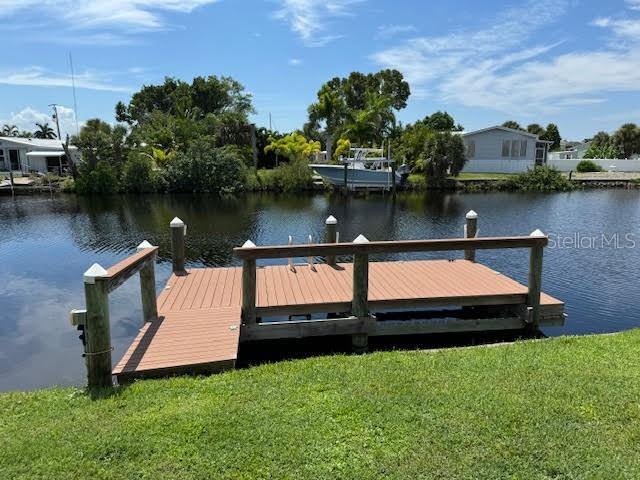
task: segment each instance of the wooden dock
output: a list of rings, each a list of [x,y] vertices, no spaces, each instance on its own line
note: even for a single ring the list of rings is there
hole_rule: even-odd
[[[257,247],[249,242],[234,252],[244,262],[242,267],[184,269],[184,225],[174,220],[172,227],[174,271],[153,306],[149,305],[149,279],[141,286],[146,320],[134,341],[111,372],[121,383],[136,378],[191,372],[213,372],[235,367],[240,343],[277,339],[350,334],[355,350],[365,350],[368,336],[421,334],[472,331],[535,329],[544,325],[561,325],[564,321],[564,303],[540,291],[542,250],[548,238],[540,234],[526,237],[471,238],[390,242],[370,242],[360,236],[355,242]],[[475,261],[476,249],[527,248],[531,250],[529,282],[526,286]],[[108,270],[89,270],[85,277],[112,290],[136,272],[148,274],[157,248],[142,244],[139,253]],[[369,255],[376,253],[465,250],[465,259],[449,260],[369,261]],[[397,320],[377,320],[377,313],[427,309],[455,309],[473,313],[460,318]],[[309,257],[307,264],[255,266],[257,259]],[[110,343],[96,342],[95,334],[90,348],[85,348],[87,357],[110,355]],[[92,315],[88,312],[76,315],[76,324],[82,325],[89,341]],[[336,263],[335,257],[352,254],[354,262]],[[328,241],[336,231],[328,222]],[[475,224],[470,221],[468,234],[475,235]],[[315,258],[325,258],[325,263],[315,263]]]

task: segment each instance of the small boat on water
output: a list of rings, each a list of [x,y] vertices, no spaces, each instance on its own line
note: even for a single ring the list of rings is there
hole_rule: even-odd
[[[339,164],[316,163],[308,165],[327,182],[333,185],[342,186],[346,185],[348,189],[354,190],[358,188],[381,188],[387,190],[393,188],[395,174],[395,185],[402,185],[409,173],[409,167],[403,164],[394,170],[394,161],[389,158],[382,156],[382,149],[366,148],[351,148],[349,157],[340,157]]]

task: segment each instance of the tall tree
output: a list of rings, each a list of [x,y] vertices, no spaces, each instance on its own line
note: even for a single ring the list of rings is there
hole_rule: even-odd
[[[541,138],[542,140],[551,141],[552,143],[549,150],[556,150],[560,148],[561,138],[558,127],[554,123],[549,123],[546,128],[544,134]]]
[[[517,130],[524,130],[517,121],[509,120],[503,123],[502,126],[506,128],[509,128]]]
[[[2,135],[5,136],[13,137],[18,136],[19,132],[18,127],[15,125],[11,125],[5,124],[2,129]]]
[[[614,134],[612,140],[613,143],[618,149],[624,158],[629,158],[636,153],[640,153],[640,129],[635,123],[628,123],[622,125]]]
[[[430,183],[440,183],[449,175],[457,176],[462,170],[466,161],[464,150],[464,144],[460,135],[453,135],[449,132],[437,132],[426,142],[423,154],[426,161],[425,172]]]
[[[96,167],[99,161],[103,161],[112,167],[119,169],[126,159],[128,152],[126,145],[126,128],[121,125],[117,125],[113,127],[109,124],[97,118],[88,120],[80,131],[78,136],[73,139],[72,143],[78,146],[82,154],[83,160],[83,164],[88,172],[82,172],[87,173],[93,171]]]
[[[53,139],[57,138],[57,137],[53,129],[47,123],[41,124],[36,122],[36,130],[34,133],[34,138],[43,139]]]
[[[376,73],[364,74],[354,71],[346,78],[336,77],[323,84],[318,92],[317,101],[309,107],[309,121],[305,126],[305,132],[320,131],[329,155],[336,139],[343,133],[349,131],[351,140],[360,143],[369,143],[382,139],[376,138],[390,130],[395,122],[394,110],[405,108],[410,92],[409,86],[398,70],[383,70]]]
[[[217,114],[228,111],[240,112],[246,116],[253,112],[250,94],[245,92],[243,86],[231,77],[223,77],[209,76],[194,78],[191,84],[171,77],[166,77],[164,83],[160,85],[147,85],[133,95],[128,105],[120,101],[116,106],[116,120],[133,125],[143,123],[154,111],[160,111],[170,115],[198,120],[209,114]]]
[[[598,131],[594,136],[591,141],[591,144],[597,146],[605,146],[610,144],[611,143],[611,139],[610,135],[606,132],[602,131]]]
[[[334,144],[347,118],[347,112],[346,103],[344,97],[340,92],[333,89],[327,84],[323,85],[318,93],[318,101],[308,107],[309,122],[307,128],[318,130],[326,145],[327,158],[331,158]]]
[[[537,137],[541,137],[545,132],[544,128],[540,125],[536,123],[533,123],[528,125],[526,129],[528,133],[530,133],[539,136]]]
[[[456,127],[453,117],[446,112],[437,111],[431,115],[426,117],[423,122],[426,126],[436,131],[451,131],[458,130],[458,127]]]

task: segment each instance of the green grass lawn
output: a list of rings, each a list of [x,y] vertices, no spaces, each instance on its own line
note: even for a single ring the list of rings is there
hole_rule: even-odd
[[[381,352],[359,356],[330,356],[278,363],[202,378],[181,378],[139,382],[94,401],[78,389],[66,388],[0,395],[0,478],[177,478],[289,478],[293,479],[340,478],[576,478],[640,478],[640,330],[615,335],[530,341],[488,348],[453,349],[437,351]]]

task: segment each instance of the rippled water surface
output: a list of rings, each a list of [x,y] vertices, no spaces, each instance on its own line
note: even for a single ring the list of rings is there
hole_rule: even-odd
[[[144,238],[160,247],[160,263],[156,268],[158,290],[170,275],[168,222],[177,215],[188,224],[187,256],[190,266],[223,266],[237,263],[231,249],[249,239],[259,244],[281,244],[292,234],[296,242],[306,242],[308,235],[323,236],[324,219],[331,213],[338,218],[341,239],[354,239],[360,232],[372,240],[454,237],[461,236],[465,213],[472,208],[479,214],[480,236],[526,234],[540,227],[552,240],[545,252],[543,290],[565,301],[568,318],[565,326],[545,329],[547,335],[611,332],[640,326],[640,231],[640,194],[633,190],[601,190],[560,194],[409,194],[396,197],[343,198],[339,196],[276,196],[260,195],[221,200],[215,197],[165,196],[78,198],[72,196],[0,198],[0,390],[25,389],[53,384],[82,384],[84,372],[80,341],[68,321],[69,309],[83,307],[82,273],[95,261],[106,267],[129,255]],[[140,326],[139,284],[134,278],[110,296],[114,361],[119,358]],[[528,259],[526,251],[479,251],[478,260],[519,280],[526,281]],[[390,258],[408,257],[421,255],[398,255]],[[431,254],[442,257],[456,254]]]

